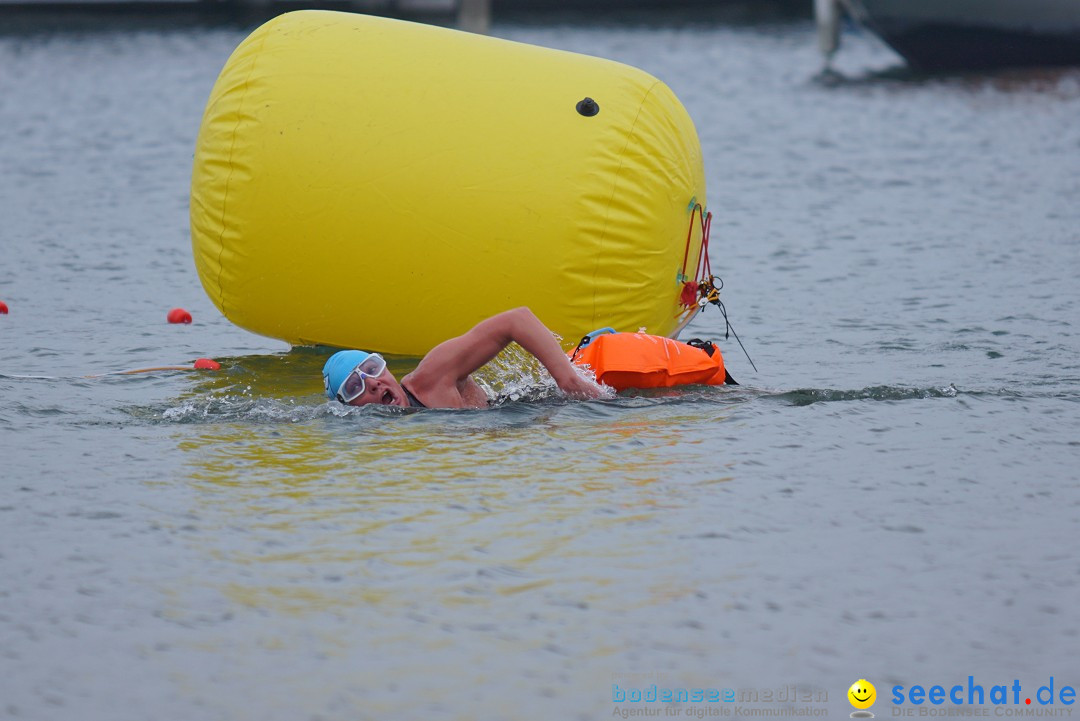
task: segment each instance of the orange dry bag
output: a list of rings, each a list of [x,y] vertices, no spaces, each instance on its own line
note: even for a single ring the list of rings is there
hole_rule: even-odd
[[[659,336],[642,333],[618,333],[608,327],[586,335],[570,355],[573,364],[590,367],[598,381],[619,391],[631,388],[656,388],[692,384],[719,385],[734,382],[726,372],[721,352],[710,342],[696,340],[686,343]]]

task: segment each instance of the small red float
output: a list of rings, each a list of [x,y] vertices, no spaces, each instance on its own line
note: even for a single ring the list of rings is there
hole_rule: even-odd
[[[174,324],[190,324],[192,321],[192,317],[190,313],[182,308],[174,308],[169,311],[167,318],[168,322]]]

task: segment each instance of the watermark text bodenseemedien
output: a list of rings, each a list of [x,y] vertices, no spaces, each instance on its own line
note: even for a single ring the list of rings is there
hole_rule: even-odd
[[[828,692],[824,690],[801,689],[794,685],[764,688],[673,687],[663,686],[653,683],[643,687],[631,686],[622,686],[612,683],[612,701],[616,703],[828,703]]]

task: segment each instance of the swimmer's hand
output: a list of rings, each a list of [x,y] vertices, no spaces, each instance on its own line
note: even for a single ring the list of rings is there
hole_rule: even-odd
[[[559,387],[569,398],[577,400],[586,400],[600,398],[606,395],[602,387],[593,381],[584,377],[575,371],[571,369],[570,373],[563,378],[555,379]]]

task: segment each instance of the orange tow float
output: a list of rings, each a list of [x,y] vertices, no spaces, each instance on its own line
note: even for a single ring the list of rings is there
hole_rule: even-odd
[[[592,370],[597,381],[620,391],[633,388],[641,389],[670,387],[684,385],[710,385],[737,384],[726,371],[721,351],[711,342],[694,339],[686,343],[659,336],[642,333],[619,333],[609,327],[587,334],[570,355],[572,363]]]

